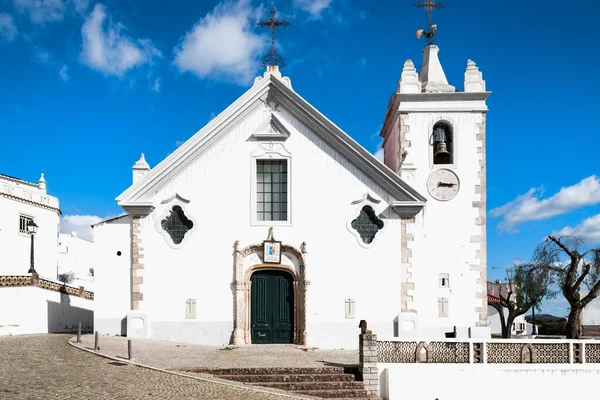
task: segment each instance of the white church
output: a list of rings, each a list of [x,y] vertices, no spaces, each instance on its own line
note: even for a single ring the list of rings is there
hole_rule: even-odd
[[[133,166],[132,184],[116,198],[125,215],[93,225],[97,260],[94,329],[100,333],[218,345],[244,345],[270,343],[291,343],[322,348],[358,348],[359,320],[366,320],[370,329],[381,337],[490,337],[487,316],[486,243],[486,100],[489,96],[481,73],[473,61],[467,61],[462,92],[448,83],[440,62],[436,45],[425,46],[420,71],[407,59],[396,89],[389,102],[381,134],[384,140],[384,164],[305,100],[276,66],[269,66],[263,76],[257,77],[252,87],[159,164],[151,168],[142,156]]]

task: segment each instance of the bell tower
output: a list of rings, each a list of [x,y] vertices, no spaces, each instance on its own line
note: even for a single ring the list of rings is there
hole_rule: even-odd
[[[397,331],[400,337],[490,337],[487,318],[486,211],[486,121],[488,92],[481,73],[473,61],[467,60],[462,92],[449,84],[439,58],[439,49],[433,40],[438,28],[431,20],[431,12],[442,6],[433,0],[424,0],[419,6],[426,9],[429,15],[428,30],[417,30],[416,39],[424,37],[427,42],[422,52],[422,64],[419,72],[409,58],[404,64],[396,91],[389,101],[381,134],[384,140],[384,163],[404,180],[428,199],[426,206],[415,218],[402,220],[401,265],[402,279]]]

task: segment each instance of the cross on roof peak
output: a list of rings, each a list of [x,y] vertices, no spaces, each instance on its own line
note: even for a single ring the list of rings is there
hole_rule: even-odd
[[[270,11],[270,19],[263,21],[258,22],[256,26],[263,27],[267,27],[271,32],[272,37],[271,40],[271,45],[270,49],[268,53],[262,57],[261,62],[261,66],[265,67],[268,66],[276,66],[283,67],[285,64],[285,59],[281,55],[277,53],[275,46],[275,30],[281,27],[285,27],[290,25],[290,23],[286,21],[280,21],[276,16],[276,11],[274,7]]]

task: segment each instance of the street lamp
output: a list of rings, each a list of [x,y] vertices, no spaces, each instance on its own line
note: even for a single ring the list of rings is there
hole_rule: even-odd
[[[27,224],[27,230],[31,237],[30,263],[30,268],[28,272],[28,273],[37,274],[34,267],[34,237],[38,227],[33,220],[29,220]]]

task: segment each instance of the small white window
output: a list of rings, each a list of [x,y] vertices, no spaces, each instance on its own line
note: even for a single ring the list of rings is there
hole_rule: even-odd
[[[445,273],[441,274],[439,274],[438,283],[439,281],[439,288],[449,288],[449,274]]]

